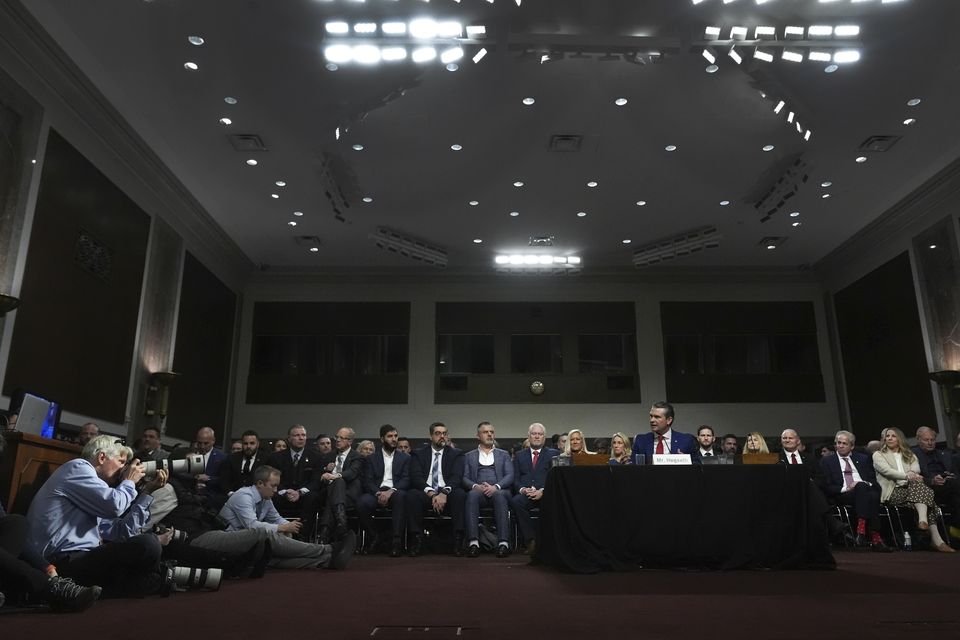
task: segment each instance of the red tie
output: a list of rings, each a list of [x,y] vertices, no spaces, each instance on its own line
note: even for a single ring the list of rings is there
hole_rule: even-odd
[[[662,435],[658,435],[658,440],[655,453],[658,454],[663,454],[664,452],[664,446],[663,437]]]
[[[795,453],[791,453],[791,464],[797,464],[796,454]]]
[[[532,465],[533,469],[535,469],[537,465],[539,456],[539,450],[536,450],[532,451]]]

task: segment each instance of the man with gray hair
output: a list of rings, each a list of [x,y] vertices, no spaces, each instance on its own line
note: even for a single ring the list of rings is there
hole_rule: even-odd
[[[113,436],[103,435],[89,441],[78,458],[61,465],[43,485],[31,503],[27,516],[30,529],[30,541],[34,550],[58,568],[59,573],[81,585],[101,585],[106,595],[117,597],[141,596],[156,592],[160,588],[159,564],[162,544],[169,541],[151,533],[141,533],[148,519],[153,492],[166,484],[167,474],[162,469],[138,491],[136,485],[144,476],[144,469],[137,459],[131,460],[132,451]]]
[[[519,452],[514,459],[514,483],[519,487],[517,493],[509,499],[526,547],[525,552],[531,555],[535,552],[536,529],[531,514],[532,510],[539,507],[543,493],[546,477],[551,465],[552,459],[560,454],[558,450],[545,446],[546,435],[544,426],[540,423],[532,423],[528,429],[529,447]]]
[[[937,431],[929,427],[923,426],[916,431],[917,445],[911,449],[917,456],[924,482],[933,490],[936,501],[947,505],[952,515],[951,519],[948,523],[950,536],[960,539],[960,480],[958,476],[960,469],[956,468],[955,461],[948,450],[936,448]]]

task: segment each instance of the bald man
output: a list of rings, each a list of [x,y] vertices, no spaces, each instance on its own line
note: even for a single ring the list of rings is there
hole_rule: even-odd
[[[195,494],[206,502],[209,507],[219,509],[226,502],[226,495],[220,486],[219,479],[221,465],[226,458],[226,454],[214,446],[216,442],[216,436],[214,430],[208,427],[201,427],[196,433],[195,440],[196,452],[204,457],[204,472],[195,477],[184,474],[176,474],[184,488],[192,489]]]

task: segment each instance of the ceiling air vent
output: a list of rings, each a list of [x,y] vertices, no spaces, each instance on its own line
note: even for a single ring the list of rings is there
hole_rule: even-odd
[[[239,152],[259,152],[267,150],[261,138],[255,134],[235,134],[227,136],[235,150]]]
[[[319,248],[321,245],[321,240],[319,236],[301,235],[303,236],[295,236],[294,240],[297,245],[303,247],[312,248],[314,247]]]
[[[582,144],[582,136],[570,134],[559,134],[551,136],[548,147],[548,151],[553,152],[578,152]]]
[[[867,138],[860,146],[858,150],[868,152],[888,152],[901,138],[900,136],[890,135],[877,135]]]
[[[555,236],[530,236],[528,242],[529,246],[534,247],[549,247],[553,246]]]

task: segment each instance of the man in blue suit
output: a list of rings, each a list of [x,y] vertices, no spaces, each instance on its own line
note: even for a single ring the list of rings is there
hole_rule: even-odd
[[[226,493],[220,486],[220,469],[227,456],[222,450],[215,448],[216,437],[213,429],[209,427],[201,427],[196,433],[195,440],[196,452],[204,457],[204,472],[196,476],[185,473],[175,474],[181,486],[189,492],[194,494],[209,506],[218,510],[226,502]]]
[[[860,547],[869,547],[878,552],[889,552],[893,550],[883,542],[879,532],[879,521],[880,489],[872,462],[867,455],[853,451],[855,443],[855,435],[849,431],[841,430],[835,434],[835,455],[825,457],[820,460],[824,476],[824,494],[838,505],[853,506],[857,518],[856,533],[856,544]]]
[[[561,453],[558,450],[544,446],[546,438],[544,425],[534,422],[528,429],[529,448],[522,449],[516,456],[514,462],[514,484],[519,487],[517,494],[511,497],[510,501],[526,546],[526,553],[533,555],[535,551],[536,530],[530,512],[540,504],[547,474],[551,466],[552,459]]]
[[[673,431],[674,409],[670,403],[663,401],[652,404],[649,415],[650,432],[639,434],[634,438],[632,455],[644,454],[648,463],[654,454],[693,454],[697,446],[697,441],[692,435]]]
[[[377,536],[373,527],[373,514],[378,509],[391,508],[392,538],[389,556],[399,558],[403,551],[402,538],[406,525],[406,501],[405,494],[410,485],[409,466],[411,456],[397,450],[398,436],[397,429],[387,423],[380,428],[381,450],[367,457],[362,485],[363,493],[357,502],[357,510],[365,536],[364,552],[370,553],[377,544]]]
[[[498,539],[497,558],[509,557],[509,497],[514,478],[514,469],[508,452],[495,447],[495,429],[489,422],[481,422],[477,428],[479,444],[477,449],[467,452],[464,456],[464,471],[463,486],[467,493],[465,524],[468,542],[467,556],[473,558],[479,556],[479,513],[481,506],[493,505]]]

